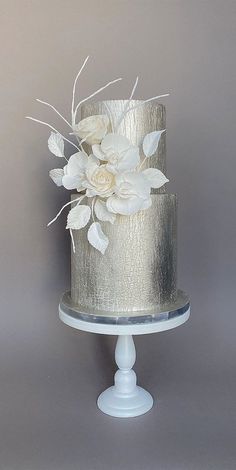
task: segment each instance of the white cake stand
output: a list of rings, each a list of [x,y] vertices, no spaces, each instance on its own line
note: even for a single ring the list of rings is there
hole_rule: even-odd
[[[156,310],[155,312],[151,311],[142,311],[124,314],[124,313],[117,314],[97,311],[92,313],[72,304],[69,292],[65,293],[62,298],[59,305],[59,316],[62,321],[69,326],[83,331],[101,334],[114,335],[118,335],[118,338],[115,351],[115,359],[118,369],[114,378],[114,385],[110,387],[99,395],[97,402],[98,408],[103,412],[111,416],[124,418],[142,415],[151,409],[153,405],[153,399],[150,393],[137,385],[137,380],[135,372],[132,368],[136,359],[136,352],[133,339],[133,335],[137,335],[155,333],[175,328],[188,320],[190,313],[190,305],[189,300],[184,292],[178,290],[178,297],[175,303],[166,306],[165,311]]]

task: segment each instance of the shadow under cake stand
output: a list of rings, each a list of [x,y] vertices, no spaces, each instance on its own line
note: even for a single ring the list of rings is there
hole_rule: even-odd
[[[141,415],[145,413],[151,409],[153,405],[153,399],[150,393],[137,385],[137,376],[132,368],[136,359],[136,352],[133,339],[133,335],[137,335],[155,333],[175,328],[183,324],[188,320],[190,313],[190,304],[189,299],[183,291],[179,290],[175,303],[166,305],[164,311],[157,308],[156,311],[142,311],[117,314],[97,311],[95,312],[88,311],[81,307],[73,305],[69,291],[63,295],[59,305],[59,317],[65,324],[76,329],[88,332],[111,335],[118,335],[115,353],[115,359],[118,369],[114,377],[114,385],[110,387],[99,395],[97,402],[98,408],[103,412],[114,417],[133,417]]]

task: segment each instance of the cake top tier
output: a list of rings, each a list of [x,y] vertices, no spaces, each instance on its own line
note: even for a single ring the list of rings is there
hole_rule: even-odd
[[[107,115],[112,124],[113,130],[126,137],[131,141],[133,145],[138,145],[141,149],[144,136],[153,131],[165,129],[166,125],[166,117],[165,106],[156,102],[151,102],[145,103],[141,100],[106,100],[104,101],[92,102],[81,105],[81,118],[83,119],[95,115]],[[143,164],[143,169],[150,167],[158,169],[165,173],[166,171],[166,138],[164,132],[160,140],[157,151]],[[165,187],[161,187],[158,192],[165,192]]]

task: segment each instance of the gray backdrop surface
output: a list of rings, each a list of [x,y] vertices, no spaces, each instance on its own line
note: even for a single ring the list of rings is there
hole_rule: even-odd
[[[236,440],[235,313],[235,234],[236,167],[235,163],[236,83],[235,43],[236,39],[236,1],[138,0],[69,0],[1,0],[1,114],[1,228],[0,235],[1,257],[0,400],[0,468],[4,470],[122,470],[209,470],[230,470],[236,468]],[[179,285],[191,295],[193,316],[185,326],[162,334],[136,337],[138,360],[135,367],[140,382],[158,399],[152,411],[143,417],[125,421],[106,417],[97,410],[95,400],[98,394],[111,383],[114,370],[113,353],[115,338],[77,332],[59,323],[57,305],[61,293],[69,287],[69,237],[64,228],[65,216],[48,230],[45,225],[68,198],[66,191],[56,188],[48,177],[48,170],[58,165],[57,159],[50,155],[47,148],[48,129],[24,119],[28,114],[53,122],[65,133],[66,127],[49,109],[35,102],[34,98],[45,99],[69,115],[72,81],[87,53],[92,56],[78,86],[82,97],[116,76],[124,76],[124,81],[100,95],[101,99],[127,97],[137,73],[141,79],[135,98],[143,98],[170,91],[171,95],[165,102],[167,109],[167,174],[171,181],[167,191],[178,193],[178,263]]]

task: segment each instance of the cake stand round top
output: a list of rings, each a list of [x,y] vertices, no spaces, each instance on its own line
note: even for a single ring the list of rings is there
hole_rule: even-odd
[[[64,293],[60,301],[59,308],[59,316],[63,323],[76,329],[94,333],[114,335],[134,335],[154,333],[168,330],[179,326],[188,320],[190,313],[190,302],[188,297],[183,291],[179,290],[176,301],[171,304],[167,304],[162,309],[158,307],[154,310],[148,310],[129,312],[105,312],[91,309],[89,310],[74,304],[71,299],[70,292]]]

